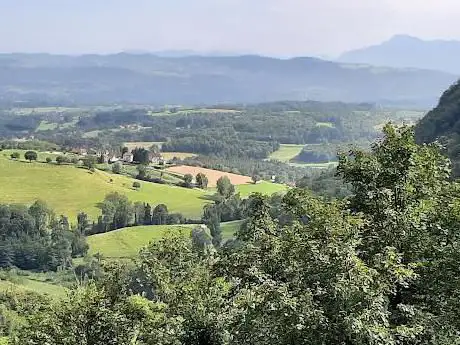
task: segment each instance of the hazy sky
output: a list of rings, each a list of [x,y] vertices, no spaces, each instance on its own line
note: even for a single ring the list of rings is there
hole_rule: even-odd
[[[188,49],[203,51],[227,51],[248,52],[279,56],[306,55],[336,55],[343,51],[368,45],[385,40],[395,34],[409,34],[425,38],[460,39],[460,26],[457,21],[460,16],[460,0],[455,0],[0,0],[0,52],[45,52],[74,54],[92,52],[106,53],[127,50],[145,50]]]

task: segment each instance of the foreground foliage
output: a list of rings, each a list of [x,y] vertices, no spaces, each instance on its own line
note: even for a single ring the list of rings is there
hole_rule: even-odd
[[[237,232],[235,240],[216,250],[210,240],[210,234],[194,232],[192,238],[177,234],[155,242],[142,251],[132,264],[115,264],[105,267],[103,278],[73,292],[66,301],[56,302],[30,316],[13,338],[12,344],[144,344],[346,344],[373,345],[460,344],[458,281],[460,202],[457,184],[449,181],[449,163],[434,145],[415,145],[412,129],[407,128],[395,129],[388,126],[385,130],[385,138],[374,145],[370,153],[354,151],[340,157],[338,172],[352,187],[353,195],[343,202],[324,202],[303,189],[292,189],[282,200],[276,218],[266,197],[254,194],[249,201],[250,220]]]

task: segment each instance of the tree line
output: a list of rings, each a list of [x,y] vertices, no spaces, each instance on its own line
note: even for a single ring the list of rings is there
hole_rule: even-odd
[[[131,226],[142,225],[165,225],[182,224],[188,222],[197,222],[197,221],[186,219],[181,213],[171,213],[168,209],[167,205],[159,204],[154,207],[148,203],[138,202],[131,202],[127,196],[114,192],[106,195],[100,206],[101,210],[101,214],[96,221],[89,225],[87,215],[81,214],[82,219],[85,219],[85,233],[88,235],[103,233]]]
[[[60,268],[71,268],[73,258],[86,255],[88,248],[83,232],[72,228],[67,218],[63,216],[56,217],[53,211],[43,201],[37,201],[29,207],[21,205],[0,205],[0,268],[16,267],[26,270],[54,271]]]

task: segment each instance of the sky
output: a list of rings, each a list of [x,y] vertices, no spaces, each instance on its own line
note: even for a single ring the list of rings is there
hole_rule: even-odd
[[[71,54],[98,53],[111,53],[129,50],[153,51],[172,50],[216,51],[242,53],[251,53],[273,56],[313,56],[334,57],[345,51],[379,43],[396,34],[407,34],[426,39],[460,39],[460,26],[457,21],[460,16],[460,1],[456,0],[0,0],[0,52],[41,52]]]

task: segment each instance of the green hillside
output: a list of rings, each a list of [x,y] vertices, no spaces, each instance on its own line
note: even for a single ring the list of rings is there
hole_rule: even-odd
[[[14,161],[0,154],[0,203],[30,203],[37,199],[41,199],[47,202],[57,213],[66,215],[73,221],[80,210],[86,212],[94,219],[101,213],[97,206],[109,192],[118,192],[126,195],[133,201],[148,202],[153,205],[163,203],[167,205],[171,212],[179,212],[188,217],[200,217],[204,204],[208,202],[206,198],[206,192],[196,189],[187,189],[165,185],[142,182],[140,190],[133,190],[132,185],[134,180],[125,176],[111,174],[97,170],[93,173],[87,170],[73,166],[62,166],[37,162],[30,163],[22,161]]]
[[[260,193],[265,195],[269,195],[280,192],[286,191],[288,188],[286,185],[278,184],[263,181],[256,184],[245,184],[236,186],[236,191],[240,193],[242,197],[246,197],[253,193]]]
[[[297,156],[302,150],[304,146],[304,145],[285,144],[281,144],[279,149],[271,154],[269,158],[272,160],[277,160],[283,162],[288,162]]]
[[[239,230],[240,226],[242,225],[244,221],[240,220],[236,220],[238,221],[234,221],[223,223],[221,223],[221,227],[222,235],[223,239],[226,240],[233,238],[236,231]]]
[[[152,241],[162,238],[168,231],[179,231],[183,230],[186,234],[197,225],[166,225],[162,226],[154,225],[148,226],[138,226],[125,228],[101,234],[94,235],[88,237],[88,243],[90,247],[89,255],[93,255],[97,253],[101,254],[107,258],[126,258],[135,256],[141,248],[147,245]],[[243,221],[234,221],[220,224],[224,240],[231,239],[241,225]]]
[[[5,280],[0,280],[0,291],[15,291],[17,290],[35,292],[41,294],[45,294],[54,297],[64,297],[67,291],[66,287],[45,282],[39,281],[32,279],[25,278],[17,282],[12,282]]]
[[[438,105],[419,121],[415,128],[416,140],[420,143],[430,143],[438,140],[445,146],[446,152],[453,163],[453,172],[455,176],[460,176],[460,83],[459,81],[444,92],[439,101]]]
[[[95,235],[88,237],[88,243],[90,247],[90,254],[94,254],[99,253],[108,258],[123,258],[135,256],[139,251],[143,247],[153,240],[161,238],[169,231],[177,231],[184,230],[189,231],[194,225],[179,225],[154,226],[140,226],[125,228],[110,232]]]

